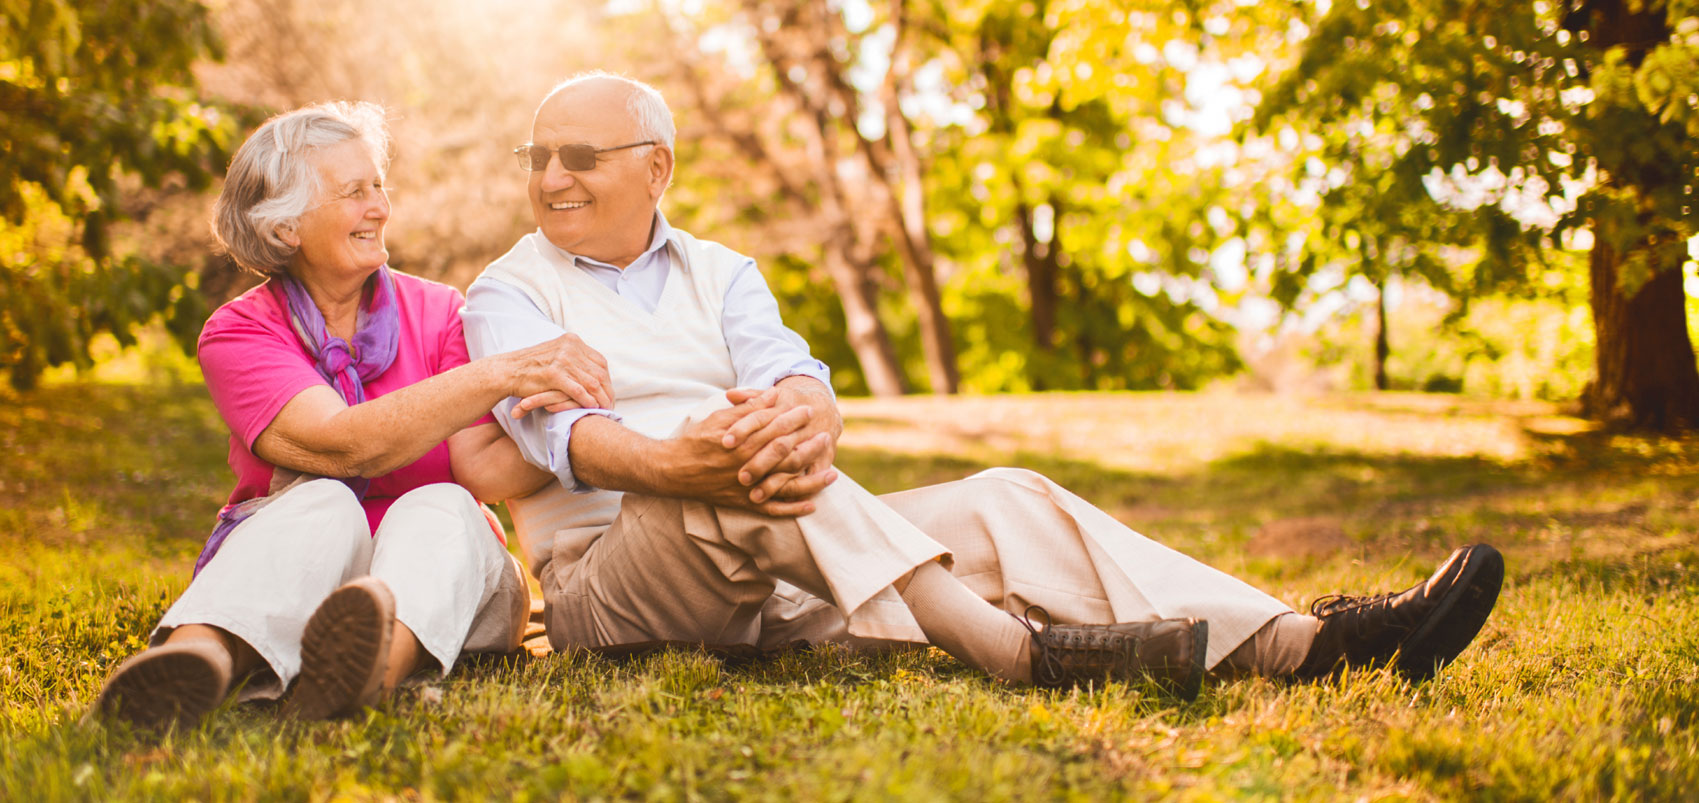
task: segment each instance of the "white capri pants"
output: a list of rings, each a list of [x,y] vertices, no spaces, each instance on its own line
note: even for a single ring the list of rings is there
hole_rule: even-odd
[[[255,648],[270,671],[259,671],[241,690],[240,699],[271,699],[280,696],[301,670],[301,638],[308,619],[331,592],[348,581],[368,574],[384,581],[395,596],[397,620],[410,628],[446,676],[461,652],[508,652],[518,649],[529,613],[529,594],[520,564],[502,548],[477,501],[460,485],[444,483],[419,487],[397,498],[373,537],[361,502],[343,482],[321,478],[295,487],[237,526],[154,629],[150,643],[160,645],[175,627],[199,623],[223,628]]]

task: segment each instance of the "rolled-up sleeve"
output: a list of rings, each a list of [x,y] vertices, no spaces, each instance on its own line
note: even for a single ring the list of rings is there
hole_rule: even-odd
[[[799,375],[814,378],[831,390],[830,371],[825,364],[811,356],[806,340],[783,324],[776,300],[752,258],[739,267],[726,291],[722,313],[722,332],[730,353],[739,387],[768,388],[787,377]]]
[[[545,315],[524,292],[506,283],[482,277],[469,288],[461,315],[468,351],[472,360],[528,347],[562,336],[566,330]],[[611,410],[599,408],[580,408],[554,413],[539,408],[516,420],[510,414],[519,399],[511,397],[499,403],[494,410],[496,420],[514,441],[526,461],[555,475],[562,485],[577,492],[586,492],[595,489],[578,481],[572,472],[569,454],[571,431],[576,422],[589,415],[604,415],[618,421],[620,417]]]

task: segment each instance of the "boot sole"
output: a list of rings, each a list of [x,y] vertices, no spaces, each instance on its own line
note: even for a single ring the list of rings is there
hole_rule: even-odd
[[[99,716],[128,722],[137,729],[161,732],[173,726],[189,726],[202,719],[223,701],[231,679],[230,667],[209,651],[219,649],[210,645],[189,643],[161,645],[132,657],[119,666],[103,687],[93,709]]]
[[[1455,659],[1475,638],[1495,606],[1503,582],[1504,566],[1502,554],[1488,544],[1470,546],[1471,554],[1466,557],[1463,573],[1443,596],[1435,610],[1401,646],[1395,666],[1399,673],[1416,680],[1427,680]]]
[[[336,590],[319,606],[304,629],[302,644],[302,671],[283,709],[284,716],[301,720],[321,720],[351,715],[379,700],[393,629],[395,610],[393,595],[381,581],[364,577]]]

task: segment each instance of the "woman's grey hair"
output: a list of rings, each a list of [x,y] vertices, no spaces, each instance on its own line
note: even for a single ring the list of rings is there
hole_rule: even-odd
[[[319,149],[357,139],[367,144],[382,171],[387,171],[389,132],[383,108],[373,103],[339,101],[308,106],[272,117],[259,127],[237,150],[214,208],[213,231],[220,244],[241,267],[265,275],[281,272],[298,249],[282,240],[280,233],[294,229],[320,192],[320,176],[312,157]]]
[[[671,112],[661,93],[652,86],[642,81],[614,73],[597,70],[578,73],[557,84],[539,105],[539,109],[560,92],[582,83],[597,80],[611,80],[623,84],[628,89],[627,110],[637,125],[639,137],[644,140],[651,140],[673,149],[675,135],[675,126]]]

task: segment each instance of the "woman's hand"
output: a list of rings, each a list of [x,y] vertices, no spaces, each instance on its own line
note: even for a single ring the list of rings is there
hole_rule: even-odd
[[[612,384],[605,358],[576,335],[569,333],[538,345],[490,358],[507,361],[512,383],[510,395],[522,398],[512,411],[513,418],[519,418],[538,407],[557,412],[578,407],[612,408],[614,403]]]

